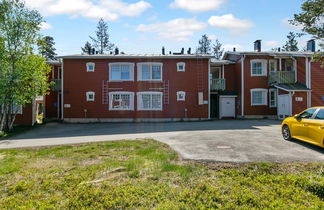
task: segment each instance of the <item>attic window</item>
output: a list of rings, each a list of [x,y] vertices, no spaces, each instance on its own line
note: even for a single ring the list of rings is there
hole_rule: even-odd
[[[177,101],[185,101],[185,99],[186,93],[183,91],[178,91],[177,94]]]
[[[87,72],[94,72],[95,70],[95,63],[90,62],[86,64],[87,70]]]
[[[185,63],[184,62],[180,62],[178,63],[177,64],[177,71],[180,72],[185,72]]]

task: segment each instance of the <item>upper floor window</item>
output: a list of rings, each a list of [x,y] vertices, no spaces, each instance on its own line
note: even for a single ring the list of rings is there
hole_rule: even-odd
[[[275,89],[270,89],[269,92],[269,105],[272,109],[272,107],[277,107],[277,90]]]
[[[95,70],[95,63],[89,62],[87,64],[86,62],[87,72],[94,72]]]
[[[161,92],[138,92],[138,102],[137,107],[138,105],[138,110],[162,110],[162,99],[163,93]]]
[[[109,106],[110,110],[134,110],[134,93],[132,92],[110,92],[109,95]]]
[[[270,72],[276,72],[277,70],[277,60],[270,60],[269,63],[269,68]]]
[[[162,63],[138,63],[138,80],[141,81],[162,81]]]
[[[261,89],[257,88],[259,89],[251,89],[251,105],[254,106],[263,105],[267,105],[267,94],[268,90],[267,89],[263,89],[259,88]]]
[[[109,81],[130,81],[134,80],[134,64],[132,63],[110,63],[109,66]]]
[[[177,94],[177,101],[185,101],[185,99],[186,93],[183,91],[178,91]]]
[[[183,62],[178,62],[177,65],[177,71],[180,72],[185,72],[185,63]]]
[[[87,91],[89,92],[86,92],[86,100],[89,101],[94,101],[95,99],[95,92],[91,91]]]
[[[267,62],[266,60],[258,59],[254,59],[256,60],[251,60],[251,76],[267,76]]]
[[[282,71],[294,71],[294,61],[291,59],[282,59],[281,66],[282,64]]]

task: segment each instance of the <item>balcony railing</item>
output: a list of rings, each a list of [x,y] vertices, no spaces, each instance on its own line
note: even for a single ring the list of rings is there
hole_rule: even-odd
[[[286,84],[290,84],[295,83],[295,72],[293,71],[278,71],[276,72],[270,72],[269,77],[269,81],[270,85],[271,83]]]
[[[226,80],[224,79],[211,79],[210,83],[211,87],[210,86],[211,91],[224,90],[225,90],[226,84]]]
[[[61,90],[61,86],[62,84],[60,79],[56,79],[52,80],[53,84],[51,86],[51,90],[54,91],[60,91]]]

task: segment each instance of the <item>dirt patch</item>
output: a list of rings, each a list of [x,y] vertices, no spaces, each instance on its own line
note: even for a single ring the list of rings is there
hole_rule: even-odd
[[[5,155],[1,154],[0,155],[0,160],[4,159],[5,157]]]
[[[27,165],[27,168],[34,168],[38,169],[49,168],[58,167],[62,167],[64,168],[69,166],[69,162],[63,159],[35,159],[37,160],[33,161]]]
[[[97,165],[103,163],[104,161],[100,159],[87,159],[80,162],[81,167],[82,166],[86,166]]]
[[[85,184],[97,184],[102,182],[108,180],[121,176],[124,174],[125,174],[126,168],[124,167],[120,167],[107,171],[103,172],[99,178],[91,181],[85,182],[80,183],[80,185]]]

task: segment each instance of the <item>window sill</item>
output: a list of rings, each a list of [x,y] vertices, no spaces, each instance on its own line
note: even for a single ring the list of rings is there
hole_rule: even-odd
[[[134,109],[114,109],[110,108],[109,111],[134,111]]]
[[[134,82],[134,80],[108,80],[108,82]]]
[[[256,74],[252,75],[251,73],[251,77],[267,77],[269,75],[254,75]]]
[[[161,109],[137,109],[137,111],[164,111]]]
[[[268,104],[251,104],[251,106],[268,106]]]

